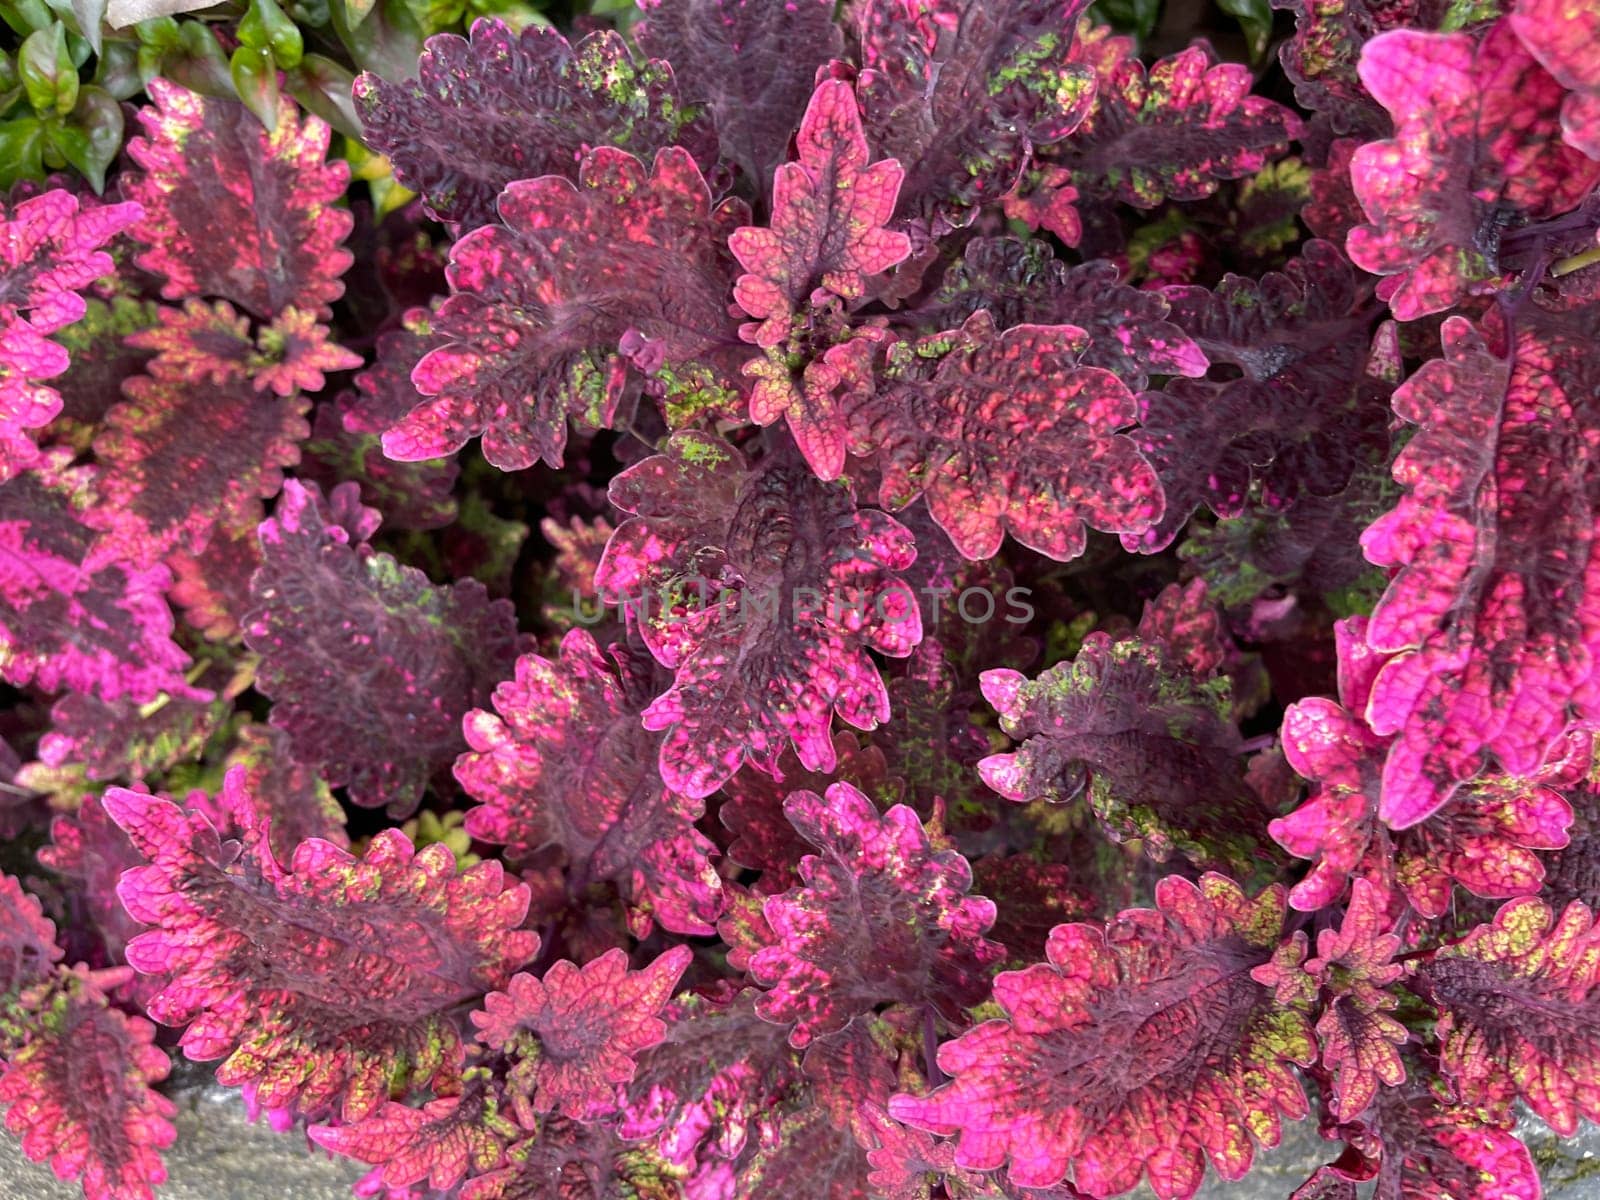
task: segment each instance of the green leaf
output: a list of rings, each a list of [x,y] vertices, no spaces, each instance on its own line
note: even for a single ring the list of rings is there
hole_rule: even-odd
[[[340,0],[344,9],[346,24],[353,30],[361,25],[374,8],[376,0]]]
[[[81,90],[78,104],[71,115],[63,120],[46,126],[48,140],[65,160],[83,175],[98,194],[103,193],[106,170],[119,151],[123,140],[124,124],[121,108],[116,98],[102,88],[88,85]]]
[[[19,57],[19,70],[23,86],[34,111],[42,116],[52,112],[63,115],[72,111],[77,101],[79,88],[78,76],[67,50],[65,29],[61,21],[54,21],[50,27],[30,34],[24,42]]]
[[[229,64],[230,76],[239,98],[269,131],[275,131],[279,98],[278,71],[270,50],[240,45],[232,54]]]
[[[129,41],[111,41],[104,45],[98,57],[93,82],[118,100],[131,99],[143,90],[144,82],[140,75],[138,57],[141,49]]]
[[[1141,39],[1147,38],[1155,28],[1161,9],[1161,0],[1098,0],[1090,10],[1091,17],[1101,23],[1110,25],[1119,32],[1132,34]]]
[[[8,188],[21,179],[41,179],[44,173],[43,163],[44,135],[42,122],[35,116],[29,115],[0,123],[0,188]]]
[[[1246,38],[1252,63],[1259,64],[1265,56],[1271,38],[1273,19],[1268,0],[1216,0],[1221,9],[1236,18]]]
[[[46,29],[54,22],[55,18],[49,7],[41,0],[3,0],[0,4],[0,17],[18,36],[25,37],[33,32]]]
[[[334,30],[359,67],[391,81],[407,79],[415,76],[425,34],[425,30],[404,0],[377,0],[367,18],[355,27],[351,26],[342,3],[334,4],[331,9]]]
[[[207,24],[197,21],[187,21],[178,27],[178,44],[174,49],[159,56],[154,74],[160,74],[201,95],[216,98],[232,98],[237,94],[231,76],[229,60]],[[144,64],[141,56],[141,73]]]
[[[360,140],[362,127],[352,97],[353,74],[336,62],[315,53],[304,56],[299,65],[286,73],[286,88],[301,106],[321,118],[336,130],[350,138]]]
[[[107,6],[107,0],[72,0],[72,11],[77,21],[79,29],[97,56],[102,52],[102,24]]]
[[[250,7],[237,26],[237,35],[242,47],[257,51],[269,51],[278,67],[288,69],[298,65],[303,54],[303,39],[299,29],[274,0],[251,0]]]

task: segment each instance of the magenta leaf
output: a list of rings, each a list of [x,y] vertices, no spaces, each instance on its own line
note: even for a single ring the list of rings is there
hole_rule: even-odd
[[[95,523],[136,558],[157,558],[174,549],[193,555],[204,551],[220,529],[239,528],[257,509],[256,501],[276,495],[283,483],[283,469],[299,463],[299,445],[311,432],[305,417],[311,403],[300,395],[261,396],[243,366],[213,355],[201,336],[187,344],[205,360],[165,349],[147,366],[150,373],[123,381],[125,399],[109,411],[93,446],[104,470],[99,487],[105,502],[94,514]],[[211,341],[222,341],[226,335],[215,331]],[[170,324],[160,334],[175,332]]]
[[[130,915],[154,927],[128,944],[128,963],[163,982],[148,1007],[153,1018],[185,1029],[180,1044],[194,1061],[222,1058],[217,1079],[230,1086],[249,1085],[259,1104],[314,1116],[335,1109],[349,1122],[374,1113],[394,1090],[448,1080],[459,1068],[461,1045],[451,1011],[502,985],[537,950],[537,935],[517,929],[529,902],[526,886],[506,882],[498,862],[459,871],[448,848],[437,843],[418,852],[397,828],[377,833],[361,859],[316,837],[300,843],[287,869],[273,859],[260,826],[245,830],[242,842],[222,842],[210,822],[160,798],[112,788],[102,802],[149,864],[125,873],[117,891]]]
[[[388,1189],[404,1189],[425,1180],[431,1189],[450,1189],[470,1171],[477,1176],[500,1166],[506,1144],[522,1132],[509,1118],[501,1114],[498,1089],[481,1068],[469,1070],[462,1094],[436,1098],[417,1108],[387,1101],[372,1115],[348,1125],[319,1124],[307,1128],[308,1137],[322,1148],[377,1166],[376,1176]]]
[[[1507,18],[1520,40],[1541,64],[1570,93],[1563,102],[1561,113],[1563,133],[1568,143],[1592,159],[1600,159],[1600,67],[1592,51],[1600,32],[1600,6],[1592,0],[1560,4],[1547,0],[1519,0]]]
[[[82,969],[63,973],[40,1011],[29,1017],[30,1035],[20,1050],[9,1056],[0,1079],[0,1105],[7,1108],[5,1126],[20,1137],[23,1153],[36,1162],[47,1162],[59,1180],[81,1179],[86,1200],[155,1200],[155,1187],[167,1179],[160,1151],[173,1143],[175,1105],[152,1087],[166,1077],[170,1066],[167,1054],[154,1044],[155,1025],[109,1007],[100,986],[111,981]]]
[[[1024,1187],[1052,1187],[1066,1177],[1088,1194],[1110,1196],[1132,1188],[1146,1172],[1160,1197],[1190,1197],[1199,1188],[1208,1156],[1224,1179],[1239,1179],[1251,1165],[1254,1140],[1271,1147],[1279,1140],[1282,1115],[1296,1120],[1307,1112],[1305,1098],[1289,1064],[1310,1064],[1317,1049],[1303,1008],[1275,1004],[1272,991],[1252,978],[1252,970],[1270,961],[1287,911],[1283,889],[1271,887],[1252,900],[1224,876],[1207,874],[1196,884],[1170,876],[1156,886],[1157,909],[1128,909],[1106,925],[1064,924],[1051,932],[1047,962],[997,976],[993,992],[1005,1016],[983,1022],[939,1049],[938,1066],[954,1079],[925,1096],[897,1094],[888,1105],[891,1116],[938,1135],[958,1134],[955,1164],[979,1171],[1007,1166],[1009,1182]]]
[[[204,549],[195,555],[177,548],[169,551],[165,560],[174,578],[167,597],[189,626],[201,633],[208,642],[236,642],[241,633],[241,620],[250,607],[250,581],[262,561],[257,529],[265,513],[259,501],[240,510],[236,523],[214,529]]]
[[[459,1200],[544,1200],[557,1195],[563,1200],[670,1200],[683,1194],[682,1172],[666,1168],[656,1155],[619,1139],[608,1126],[552,1116],[540,1122],[537,1134],[510,1146],[504,1155],[508,1165],[464,1182]]]
[[[1070,60],[1074,29],[1084,5],[1043,0],[946,0],[926,5],[880,1],[861,5],[858,19],[864,69],[857,79],[857,93],[869,137],[882,154],[897,159],[905,170],[896,217],[925,240],[970,224],[982,206],[996,202],[1012,188],[1035,146],[1059,141],[1079,125],[1094,102],[1093,70]]]
[[[858,1109],[867,1104],[885,1104],[901,1083],[898,1068],[901,1059],[922,1051],[925,1045],[925,1011],[898,1005],[858,1015],[841,1030],[812,1041],[803,1058],[803,1072],[812,1085],[812,1099],[836,1129],[855,1131]]]
[[[183,677],[190,660],[173,641],[174,620],[162,594],[172,578],[166,567],[145,565],[99,545],[84,519],[93,502],[91,469],[51,466],[0,485],[0,675],[16,686],[34,685],[46,691],[70,689],[94,695],[105,701],[149,702],[164,690],[175,695],[194,695]]]
[[[1487,775],[1460,786],[1445,805],[1421,823],[1395,834],[1379,823],[1383,765],[1391,740],[1378,737],[1358,714],[1366,710],[1371,687],[1384,658],[1366,646],[1366,621],[1356,618],[1335,626],[1340,658],[1340,704],[1316,696],[1291,705],[1283,718],[1282,741],[1290,766],[1317,785],[1304,805],[1268,824],[1272,836],[1291,853],[1316,861],[1310,872],[1289,892],[1292,906],[1309,911],[1336,903],[1353,874],[1386,891],[1397,884],[1420,914],[1435,918],[1448,912],[1455,883],[1480,896],[1498,898],[1538,892],[1545,867],[1536,851],[1564,845],[1573,811],[1558,789],[1582,775],[1591,760],[1586,738],[1568,738],[1541,769],[1531,776]]]
[[[1532,56],[1504,21],[1483,35],[1395,30],[1370,40],[1362,50],[1359,73],[1364,86],[1395,118],[1395,138],[1368,143],[1356,151],[1350,168],[1355,191],[1370,223],[1351,230],[1347,248],[1356,266],[1385,277],[1377,290],[1399,320],[1407,321],[1445,310],[1471,296],[1496,291],[1503,285],[1499,248],[1506,231],[1569,211],[1600,181],[1600,165],[1561,139],[1560,112],[1566,91]]]
[[[569,420],[593,430],[614,420],[630,367],[621,350],[630,338],[647,340],[654,358],[652,381],[671,402],[696,407],[728,405],[743,356],[728,317],[727,290],[732,264],[723,246],[730,232],[749,217],[743,202],[729,200],[712,210],[709,188],[688,152],[673,147],[659,153],[651,169],[624,151],[603,147],[586,154],[575,183],[561,174],[514,182],[499,202],[500,222],[476,230],[454,243],[448,272],[453,293],[438,309],[431,327],[441,342],[418,362],[411,378],[426,399],[382,437],[386,454],[406,461],[447,455],[481,433],[486,459],[503,470],[521,470],[541,460],[555,467],[562,463]]]
[[[79,292],[112,269],[112,258],[101,247],[143,215],[139,204],[86,204],[68,191],[56,188],[9,206],[0,200],[0,482],[34,462],[37,453],[28,432],[50,422],[62,409],[61,395],[41,382],[62,375],[70,365],[67,350],[46,337],[84,317],[87,304]]]
[[[790,446],[780,445],[754,465],[736,448],[709,435],[684,431],[668,440],[665,453],[639,462],[611,481],[610,500],[632,516],[614,533],[596,576],[596,587],[607,604],[624,604],[658,660],[675,670],[674,685],[643,710],[645,728],[667,731],[660,750],[661,777],[669,789],[697,799],[713,792],[747,760],[771,775],[789,742],[806,769],[830,771],[835,763],[830,729],[833,713],[857,729],[871,729],[888,717],[888,696],[868,649],[903,658],[921,638],[920,612],[900,576],[916,554],[909,531],[881,511],[858,508],[846,483],[821,483]]]
[[[725,999],[685,992],[662,1011],[668,1025],[660,1042],[641,1052],[618,1130],[629,1140],[645,1139],[669,1162],[682,1165],[738,1160],[754,1145],[776,1136],[781,1103],[801,1086],[800,1067],[780,1028],[757,1017],[752,1000],[758,993],[751,989]]]
[[[128,190],[146,211],[133,236],[147,247],[135,261],[164,279],[164,298],[213,297],[231,301],[268,320],[292,305],[320,313],[343,294],[342,276],[353,258],[341,245],[353,222],[348,211],[335,205],[348,184],[348,168],[341,162],[325,162],[331,130],[315,116],[301,117],[286,94],[280,101],[275,132],[266,131],[257,117],[240,102],[202,97],[164,79],[155,79],[147,88],[154,103],[138,114],[145,136],[131,139],[127,153],[145,171],[132,179]]]
[[[1569,711],[1595,711],[1590,683],[1595,634],[1582,600],[1596,585],[1595,520],[1582,464],[1557,450],[1583,435],[1596,377],[1586,310],[1562,314],[1534,308],[1518,321],[1510,346],[1499,322],[1486,323],[1498,350],[1464,317],[1451,317],[1443,326],[1444,357],[1427,363],[1393,395],[1393,407],[1416,431],[1393,465],[1394,478],[1406,491],[1397,505],[1368,528],[1361,541],[1369,560],[1396,571],[1372,615],[1366,638],[1375,649],[1395,653],[1375,679],[1365,713],[1375,734],[1395,737],[1384,766],[1380,817],[1394,829],[1410,828],[1441,808],[1461,782],[1477,775],[1491,752],[1506,774],[1530,776],[1545,762],[1565,730]]]
[[[1251,95],[1251,70],[1238,63],[1217,64],[1208,47],[1197,44],[1158,61],[1148,68],[1132,54],[1106,54],[1097,64],[1098,83],[1094,108],[1071,136],[1040,152],[1040,159],[1066,168],[1066,185],[1101,204],[1112,198],[1142,209],[1156,208],[1165,200],[1197,200],[1215,193],[1221,181],[1253,175],[1301,133],[1301,122],[1292,112],[1265,98]]]
[[[1573,1136],[1582,1117],[1594,1122],[1600,1114],[1600,1042],[1593,1015],[1599,1002],[1592,916],[1585,904],[1573,903],[1558,915],[1539,898],[1525,897],[1506,902],[1491,923],[1475,927],[1463,940],[1441,948],[1418,965],[1418,978],[1438,1010],[1442,1066],[1464,1102],[1503,1114],[1518,1097],[1562,1136]]]
[[[1333,1073],[1331,1115],[1338,1121],[1354,1121],[1370,1105],[1381,1086],[1396,1087],[1404,1080],[1404,1068],[1398,1048],[1408,1041],[1408,1029],[1391,1014],[1400,1001],[1385,989],[1403,976],[1405,968],[1392,960],[1401,947],[1401,939],[1392,932],[1380,889],[1359,878],[1352,886],[1350,901],[1339,929],[1325,928],[1317,934],[1316,955],[1305,963],[1305,969],[1324,991],[1316,1027],[1322,1065]]]
[[[574,629],[564,637],[556,661],[529,653],[516,661],[515,677],[494,688],[494,713],[475,709],[464,718],[468,750],[455,761],[455,776],[466,792],[481,802],[467,813],[466,830],[476,839],[503,846],[508,860],[521,863],[552,847],[565,857],[568,892],[577,896],[592,882],[614,880],[634,903],[675,933],[708,934],[721,910],[721,881],[707,859],[715,847],[693,827],[705,805],[664,788],[657,765],[661,737],[644,728],[639,716],[664,683],[647,656],[614,645],[609,662],[587,630]]]
[[[200,696],[163,695],[143,706],[124,699],[109,703],[83,692],[67,692],[50,709],[50,729],[41,736],[35,752],[36,762],[21,771],[22,782],[28,786],[34,773],[73,771],[90,781],[155,779],[178,763],[198,759],[209,738],[216,732],[231,711],[226,696],[206,694],[225,688],[228,672],[215,663],[206,663],[191,673],[196,683],[206,685]]]
[[[314,768],[293,760],[289,737],[282,730],[262,725],[245,725],[236,733],[234,747],[225,760],[226,771],[218,800],[233,830],[243,831],[259,824],[266,827],[272,852],[280,862],[289,861],[300,841],[314,837],[348,848],[344,811]]]
[[[1113,840],[1139,839],[1147,856],[1163,862],[1175,851],[1202,865],[1249,860],[1264,810],[1244,779],[1240,736],[1232,721],[1228,679],[1205,679],[1188,672],[1162,642],[1133,638],[1117,641],[1098,631],[1088,636],[1074,661],[1059,663],[1032,680],[1015,671],[999,669],[982,674],[983,693],[999,713],[1001,729],[1023,744],[1014,753],[991,755],[977,765],[984,781],[1006,798],[1020,803],[1041,799],[1063,803],[1083,794]]]
[[[747,766],[725,783],[717,818],[731,836],[727,846],[728,857],[741,866],[764,872],[758,890],[768,893],[792,886],[799,879],[795,868],[811,847],[786,816],[784,803],[791,791],[824,791],[835,781],[847,783],[876,800],[895,789],[884,751],[876,746],[863,747],[856,734],[841,730],[834,733],[835,765],[831,771],[809,771],[800,765],[791,747],[778,759],[778,779]]]
[[[487,994],[483,1010],[470,1014],[479,1041],[515,1060],[509,1078],[510,1095],[523,1124],[532,1128],[535,1114],[555,1111],[574,1119],[591,1120],[616,1110],[616,1087],[634,1078],[636,1054],[662,1041],[668,1027],[658,1016],[692,957],[689,946],[677,946],[656,958],[646,969],[629,971],[625,952],[615,949],[580,968],[564,959],[550,967],[542,980],[526,973],[513,976],[504,990]]]
[[[787,1113],[778,1128],[778,1136],[769,1144],[758,1147],[736,1174],[733,1193],[744,1197],[776,1194],[794,1180],[806,1180],[807,1194],[821,1200],[853,1200],[867,1193],[864,1186],[868,1168],[865,1154],[854,1138],[834,1127],[822,1109],[807,1104]]]
[[[721,153],[739,167],[758,194],[764,196],[775,167],[786,158],[789,141],[812,94],[818,68],[841,55],[843,41],[828,0],[795,0],[781,4],[750,0],[642,0],[643,17],[633,32],[646,54],[670,62],[685,100],[709,105],[714,118]]]
[[[762,1018],[792,1027],[789,1040],[797,1048],[844,1028],[852,1019],[884,1001],[936,1005],[951,1019],[986,995],[989,968],[1003,956],[1003,949],[983,936],[996,917],[992,901],[968,895],[972,870],[957,851],[936,848],[912,808],[898,804],[881,815],[871,801],[849,783],[836,783],[822,796],[810,791],[792,791],[783,807],[794,827],[822,854],[804,856],[799,862],[800,886],[766,899],[763,908],[771,939],[750,957],[748,971],[766,989],[755,1005]]]
[[[1296,98],[1304,107],[1324,114],[1337,134],[1359,134],[1365,141],[1391,132],[1387,114],[1366,89],[1357,71],[1363,45],[1383,32],[1399,28],[1437,30],[1449,9],[1443,0],[1274,0],[1272,6],[1293,12],[1296,32],[1278,50],[1282,66],[1294,85]]]
[[[856,100],[848,84],[832,79],[819,83],[807,107],[797,137],[797,160],[778,166],[774,176],[772,214],[768,227],[743,227],[733,232],[728,244],[746,273],[738,278],[733,291],[739,306],[756,321],[743,329],[743,337],[759,346],[772,347],[787,341],[804,303],[817,304],[829,296],[853,301],[864,296],[868,279],[891,268],[909,255],[910,242],[906,235],[885,228],[893,215],[903,171],[892,159],[872,163]],[[778,414],[757,414],[756,418],[770,423]]]
[[[1485,1119],[1483,1111],[1453,1101],[1448,1085],[1438,1077],[1432,1064],[1409,1063],[1410,1080],[1398,1088],[1384,1088],[1359,1125],[1340,1127],[1349,1149],[1334,1165],[1321,1169],[1310,1183],[1330,1190],[1298,1190],[1291,1200],[1350,1200],[1358,1194],[1350,1183],[1371,1181],[1374,1200],[1538,1200],[1543,1194],[1538,1173],[1528,1149],[1504,1124]],[[1336,1188],[1343,1181],[1348,1191]]]
[[[81,291],[113,270],[113,260],[103,247],[119,233],[140,220],[143,212],[137,203],[104,204],[61,189],[54,189],[0,208],[0,313],[8,326],[20,318],[39,335],[51,334],[81,319],[87,310]]]
[[[90,951],[103,950],[109,961],[122,962],[127,943],[144,929],[140,922],[128,915],[115,892],[122,872],[145,861],[120,827],[111,819],[97,795],[87,794],[75,813],[59,813],[50,824],[50,842],[38,851],[39,862],[68,882],[85,910],[100,945]],[[145,1001],[157,990],[149,980],[134,979],[134,997]]]
[[[574,176],[574,166],[591,147],[617,146],[645,160],[669,145],[682,145],[708,169],[715,160],[715,140],[696,108],[682,104],[669,65],[655,59],[637,63],[618,33],[602,30],[572,45],[554,29],[533,22],[518,33],[497,19],[475,19],[467,38],[445,33],[429,38],[412,81],[392,82],[368,71],[357,79],[353,92],[368,144],[391,159],[398,181],[422,195],[433,214],[465,232],[496,220],[496,198],[509,182],[549,175]]]
[[[888,1116],[887,1112],[875,1105],[865,1105],[861,1115],[863,1130],[858,1136],[867,1152],[867,1159],[871,1169],[867,1179],[876,1195],[892,1200],[929,1200],[932,1182],[953,1170],[953,1147],[950,1143],[936,1140],[923,1131],[906,1127]]]
[[[4,920],[0,927],[0,996],[12,997],[49,977],[64,954],[56,943],[54,924],[43,915],[41,903],[37,897],[25,891],[14,877],[0,873],[0,915]]]
[[[1080,363],[1113,371],[1132,389],[1146,388],[1151,374],[1200,377],[1209,366],[1205,352],[1169,316],[1169,306],[1159,292],[1135,288],[1120,282],[1114,264],[1100,259],[1071,267],[1054,256],[1045,242],[1007,237],[979,237],[967,242],[963,258],[946,273],[933,300],[934,314],[942,325],[963,320],[979,309],[989,309],[1001,329],[1023,324],[1076,326],[1090,335]]]
[[[933,517],[966,559],[993,558],[1007,533],[1024,545],[1060,562],[1083,553],[1087,526],[1107,532],[1141,532],[1162,516],[1163,498],[1157,477],[1129,435],[1118,432],[1134,420],[1137,399],[1111,371],[1080,365],[1089,335],[1072,325],[1020,325],[998,332],[992,314],[980,309],[960,328],[896,347],[899,380],[859,407],[852,417],[854,439],[861,447],[880,450],[880,504],[898,510],[923,495]]]
[[[423,573],[376,552],[329,519],[316,485],[288,482],[273,517],[260,526],[263,563],[251,587],[253,607],[244,620],[245,642],[262,657],[256,686],[273,701],[272,724],[286,732],[298,761],[319,766],[328,783],[348,785],[353,802],[404,816],[414,809],[431,776],[450,764],[462,747],[461,719],[471,707],[486,701],[493,683],[510,672],[516,641],[514,614],[508,601],[490,601],[482,585],[468,578],[447,588],[431,585]],[[333,505],[355,500],[354,484],[334,489]]]

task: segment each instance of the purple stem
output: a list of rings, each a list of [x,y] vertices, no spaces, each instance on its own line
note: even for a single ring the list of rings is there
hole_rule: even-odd
[[[936,1087],[947,1081],[947,1077],[937,1063],[937,1055],[938,1039],[935,1014],[932,1006],[925,1006],[923,1010],[923,1037],[924,1069],[931,1087]]]

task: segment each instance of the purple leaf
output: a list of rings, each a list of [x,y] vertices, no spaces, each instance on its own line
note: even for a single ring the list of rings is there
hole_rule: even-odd
[[[251,586],[253,608],[244,620],[245,642],[262,657],[256,686],[273,701],[272,724],[286,732],[298,761],[319,765],[329,783],[348,785],[353,802],[368,807],[387,805],[392,815],[413,811],[431,775],[450,764],[462,747],[461,719],[471,707],[485,701],[494,682],[510,673],[516,638],[514,614],[508,601],[490,601],[482,585],[468,578],[447,588],[435,586],[419,571],[356,542],[349,531],[331,522],[317,487],[289,481],[273,517],[260,526],[263,562]],[[354,500],[355,484],[335,488],[333,504]]]
[[[655,657],[676,672],[673,687],[643,710],[645,728],[667,731],[660,753],[661,777],[671,790],[696,798],[713,792],[746,761],[775,776],[777,759],[790,741],[805,768],[830,771],[835,763],[830,726],[834,712],[854,728],[871,729],[888,716],[887,694],[868,648],[903,658],[921,638],[921,614],[899,574],[915,560],[910,532],[880,510],[858,509],[847,484],[819,482],[791,446],[779,446],[753,465],[733,445],[687,430],[670,438],[663,453],[635,465],[612,480],[611,502],[633,516],[616,529],[595,579],[604,602],[625,605]]]
[[[441,343],[418,361],[411,378],[425,399],[382,437],[385,453],[405,461],[438,457],[459,449],[471,436],[483,434],[485,458],[503,470],[521,470],[541,460],[555,467],[562,463],[569,419],[588,429],[608,426],[616,416],[629,368],[621,349],[630,336],[647,338],[658,359],[651,372],[671,403],[713,408],[729,404],[743,357],[728,314],[727,290],[732,264],[723,246],[730,232],[749,217],[742,201],[725,201],[713,211],[706,182],[688,152],[671,147],[657,155],[652,170],[624,151],[602,147],[585,156],[575,183],[553,174],[510,184],[499,201],[500,222],[477,229],[453,244],[448,272],[453,293],[438,309],[431,328]]]
[[[827,0],[797,0],[773,4],[762,0],[642,0],[643,18],[633,32],[646,53],[671,63],[684,99],[711,107],[721,151],[741,169],[758,196],[764,196],[775,167],[786,158],[789,141],[813,92],[817,70],[843,51],[843,38],[833,20],[833,5]]]

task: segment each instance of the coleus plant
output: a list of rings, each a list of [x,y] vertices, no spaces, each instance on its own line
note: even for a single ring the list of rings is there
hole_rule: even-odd
[[[1065,0],[641,0],[636,20],[569,31],[488,21],[370,63],[349,96],[369,147],[419,199],[394,212],[330,150],[331,127],[258,72],[250,103],[154,77],[101,194],[64,179],[17,186],[0,209],[0,967],[0,1103],[25,1152],[99,1200],[154,1197],[177,1110],[162,1088],[176,1054],[206,1064],[258,1114],[368,1168],[355,1191],[387,1199],[761,1198],[797,1181],[828,1200],[1194,1196],[1209,1174],[1236,1181],[1299,1120],[1327,1141],[1294,1200],[1535,1200],[1542,1185],[1518,1123],[1536,1119],[1564,1138],[1600,1116],[1600,763],[1600,367],[1600,9],[1593,0],[1461,6],[1284,0],[1280,82],[1196,44],[1159,58]],[[404,24],[383,4],[341,6],[337,23]]]

